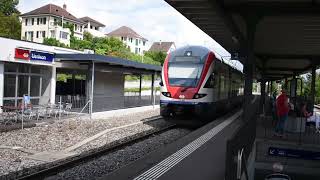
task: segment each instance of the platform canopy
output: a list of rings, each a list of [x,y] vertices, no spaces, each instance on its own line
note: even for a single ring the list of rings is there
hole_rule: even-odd
[[[161,71],[161,66],[142,63],[130,60],[120,58],[116,57],[100,55],[96,54],[55,54],[55,61],[60,62],[77,62],[82,64],[95,62],[94,63],[99,66],[97,66],[96,69],[99,70],[119,72],[128,73],[126,72],[141,74],[145,73],[147,74],[154,73],[158,73],[158,75]]]
[[[240,53],[244,57],[240,61],[246,58],[245,48],[248,41],[248,34],[253,32],[253,48],[255,64],[257,74],[263,74],[266,79],[271,80],[281,79],[305,72],[311,69],[312,66],[316,66],[320,64],[320,0],[167,0],[165,1],[177,10],[231,53]]]

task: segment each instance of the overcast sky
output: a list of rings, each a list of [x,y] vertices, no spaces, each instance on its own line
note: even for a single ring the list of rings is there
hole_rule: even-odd
[[[61,6],[66,3],[68,12],[79,18],[84,16],[88,16],[106,25],[106,28],[102,30],[107,33],[121,26],[125,25],[130,27],[138,33],[149,40],[149,45],[155,41],[171,41],[175,42],[177,47],[180,47],[184,45],[201,45],[209,48],[223,56],[230,56],[230,54],[211,38],[203,32],[197,27],[163,0],[21,0],[17,8],[23,13],[25,13],[42,6],[51,3]]]

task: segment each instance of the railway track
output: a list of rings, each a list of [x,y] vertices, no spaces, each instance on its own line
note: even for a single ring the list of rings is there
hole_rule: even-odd
[[[20,177],[16,179],[25,180],[44,179],[48,177],[53,176],[59,173],[67,170],[100,157],[108,154],[114,152],[123,148],[144,140],[154,135],[160,134],[175,128],[178,126],[176,124],[172,124],[153,132],[150,132],[144,135],[132,138],[132,139],[122,142],[124,143],[116,144],[112,145],[105,148],[100,148],[97,150],[88,152],[82,155],[78,155],[74,157],[69,158],[60,163],[57,164],[33,173]],[[161,117],[157,117],[153,119],[152,120],[152,121],[163,120]]]

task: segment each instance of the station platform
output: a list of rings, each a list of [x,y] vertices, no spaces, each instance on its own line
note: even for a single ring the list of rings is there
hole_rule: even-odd
[[[192,132],[186,136],[173,143],[161,148],[138,160],[108,175],[100,178],[103,179],[162,179],[180,179],[191,180],[224,179],[225,175],[226,149],[226,143],[233,133],[240,125],[242,110],[239,109],[224,116]]]

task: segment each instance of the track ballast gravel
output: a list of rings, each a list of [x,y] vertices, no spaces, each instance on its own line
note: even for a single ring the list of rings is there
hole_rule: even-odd
[[[151,137],[147,139],[142,141],[126,147],[120,150],[116,151],[104,156],[102,156],[94,160],[72,168],[53,176],[46,178],[47,180],[60,179],[60,180],[65,179],[75,179],[80,180],[95,179],[112,172],[117,169],[122,167],[136,160],[157,149],[165,145],[173,142],[191,132],[191,130],[178,128],[179,129],[173,129],[157,135]]]

